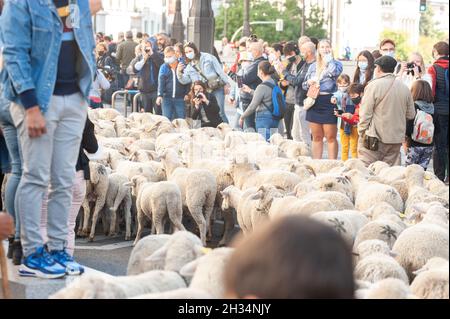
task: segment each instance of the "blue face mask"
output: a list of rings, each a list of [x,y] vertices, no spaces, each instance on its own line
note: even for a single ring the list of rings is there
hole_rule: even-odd
[[[389,56],[395,58],[395,53],[397,52],[393,51],[388,51],[384,54],[387,56]]]
[[[366,62],[358,62],[358,65],[361,71],[363,71],[367,70],[368,66],[368,63]]]

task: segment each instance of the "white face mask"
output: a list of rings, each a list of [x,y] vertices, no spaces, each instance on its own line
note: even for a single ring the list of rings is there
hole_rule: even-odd
[[[348,88],[348,86],[340,86],[339,85],[338,90],[343,93],[347,92]]]
[[[186,57],[190,60],[193,60],[195,57],[195,53],[193,52],[188,52],[190,53],[186,53]]]
[[[172,64],[176,62],[177,60],[178,59],[174,56],[166,58],[164,60],[166,64]]]

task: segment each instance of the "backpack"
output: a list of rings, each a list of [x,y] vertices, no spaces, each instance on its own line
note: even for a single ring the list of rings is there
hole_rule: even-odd
[[[436,77],[437,77],[438,71],[438,67],[445,70],[444,74],[445,84],[445,93],[447,97],[450,95],[449,92],[450,92],[449,87],[449,68],[445,69],[440,66],[433,65],[434,68],[436,73]]]
[[[263,105],[272,113],[272,117],[276,120],[280,120],[284,118],[286,111],[286,104],[285,97],[282,91],[278,85],[275,85],[269,82],[264,82],[261,84],[271,88],[272,90],[272,108],[267,107],[269,106]]]
[[[428,144],[426,145],[432,144],[435,128],[433,120],[433,117],[429,114],[421,110],[417,110],[416,116],[414,121],[414,125],[413,132],[411,136],[412,140],[419,143],[424,144]]]

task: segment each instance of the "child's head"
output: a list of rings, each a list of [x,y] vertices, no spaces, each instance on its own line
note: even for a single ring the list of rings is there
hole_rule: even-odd
[[[332,228],[309,218],[298,216],[288,216],[266,225],[251,234],[239,243],[228,264],[224,276],[226,297],[231,298],[295,299],[352,299],[354,295],[354,285],[351,249],[341,236]]]
[[[348,90],[349,95],[355,105],[360,104],[364,93],[364,85],[362,85],[358,83],[355,83],[351,84]]]
[[[345,74],[342,74],[338,77],[337,81],[337,85],[339,90],[343,92],[346,92],[351,82],[349,75]]]
[[[430,85],[429,84],[429,83],[423,80],[419,80],[414,82],[413,83],[411,89],[412,96],[414,101],[419,101],[417,100],[424,101],[430,103],[434,102],[433,95]]]

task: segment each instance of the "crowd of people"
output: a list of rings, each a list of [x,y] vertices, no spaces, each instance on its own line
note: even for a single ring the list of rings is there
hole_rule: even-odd
[[[311,147],[313,159],[322,159],[326,140],[329,159],[337,159],[339,155],[338,131],[340,138],[342,160],[358,157],[367,165],[380,160],[394,166],[400,164],[402,145],[406,154],[406,165],[418,164],[427,169],[432,158],[435,173],[442,180],[448,180],[448,110],[449,84],[448,75],[449,47],[448,42],[437,42],[433,48],[434,63],[427,68],[420,53],[412,53],[408,61],[396,61],[395,41],[385,38],[375,52],[363,51],[358,54],[355,74],[343,74],[343,64],[333,56],[332,42],[303,36],[297,41],[269,45],[255,35],[227,45],[227,50],[236,56],[234,63],[222,64],[219,55],[201,52],[193,42],[181,43],[164,33],[153,35],[128,32],[119,34],[117,42],[100,33],[95,36],[90,28],[77,28],[66,24],[62,37],[58,31],[69,15],[68,0],[53,0],[54,8],[43,6],[37,1],[26,0],[22,2],[6,2],[0,20],[0,42],[2,49],[0,124],[2,134],[0,140],[2,172],[11,172],[6,188],[5,209],[15,218],[15,231],[10,217],[0,214],[0,240],[9,236],[14,263],[21,264],[20,275],[53,278],[84,273],[84,268],[73,259],[75,217],[85,193],[84,180],[89,178],[89,167],[86,153],[95,153],[98,149],[93,127],[87,118],[88,107],[99,108],[110,103],[112,92],[122,89],[141,94],[139,110],[165,116],[170,120],[191,118],[204,127],[213,127],[230,122],[233,129],[260,132],[268,141],[275,132],[285,133],[287,138],[302,142]],[[91,26],[88,2],[81,2],[81,25]],[[226,97],[236,110],[235,118],[229,119],[225,111]],[[230,289],[241,289],[235,277],[229,277]],[[37,14],[43,19],[34,19],[33,14]]]

